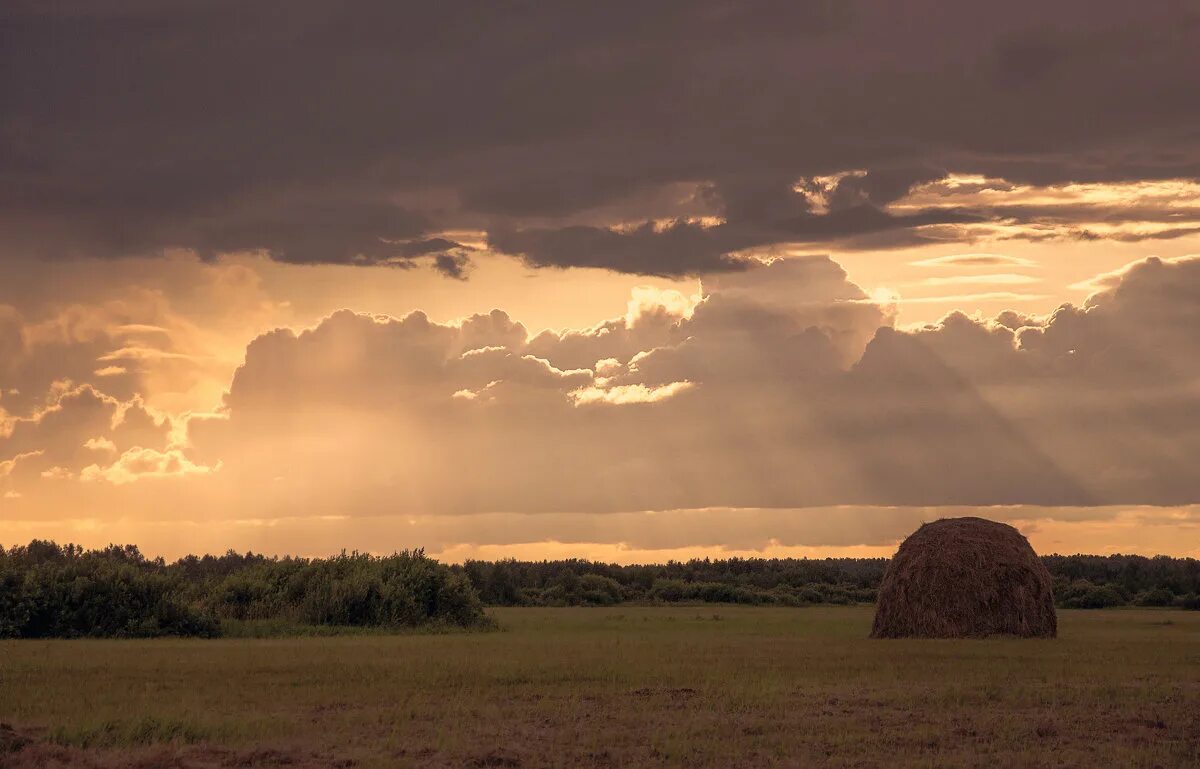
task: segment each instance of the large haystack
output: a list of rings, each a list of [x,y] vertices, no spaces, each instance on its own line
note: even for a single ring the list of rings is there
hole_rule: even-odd
[[[1056,637],[1057,622],[1053,599],[1052,578],[1024,536],[1011,526],[975,517],[943,519],[923,525],[900,545],[881,582],[872,638],[916,637],[951,638],[1005,635],[1028,637]]]

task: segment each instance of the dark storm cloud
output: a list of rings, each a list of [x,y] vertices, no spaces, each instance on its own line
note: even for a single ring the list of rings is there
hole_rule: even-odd
[[[590,3],[186,2],[96,1],[62,3],[8,2],[0,12],[0,248],[46,256],[142,253],[183,246],[207,255],[248,248],[299,263],[410,264],[403,243],[460,227],[489,230],[492,245],[538,266],[586,265],[665,276],[737,268],[736,249],[777,243],[863,237],[885,244],[905,241],[914,226],[996,213],[937,210],[907,219],[885,210],[914,184],[954,171],[1035,184],[1200,176],[1200,66],[1200,14],[1186,3],[1112,0],[995,3],[729,2]],[[692,215],[723,217],[723,227],[699,229],[689,222],[638,229],[653,214],[629,210],[618,223],[599,216],[676,183],[700,189]],[[822,206],[813,205],[812,179],[855,169],[867,170],[824,188]],[[432,261],[449,274],[461,274],[464,252],[442,249]]]
[[[749,262],[728,255],[729,251],[738,250],[748,244],[721,227],[707,228],[685,222],[676,222],[659,231],[652,223],[646,223],[631,230],[619,231],[608,228],[579,225],[553,229],[493,230],[489,233],[489,246],[498,251],[521,255],[526,263],[535,267],[603,267],[629,273],[668,276],[702,271],[709,272],[747,269]]]
[[[444,252],[435,254],[433,260],[433,268],[446,277],[465,281],[471,263],[470,257],[463,253]]]
[[[446,277],[465,281],[472,265],[471,254],[476,248],[441,237],[435,237],[406,242],[399,245],[398,254],[404,259],[410,260],[423,256],[431,258],[432,268]],[[400,263],[411,266],[411,261]]]
[[[816,243],[852,236],[882,235],[930,224],[963,224],[983,221],[979,216],[955,209],[929,210],[907,215],[893,215],[870,205],[862,204],[820,215],[797,211],[788,219],[708,225],[677,220],[659,228],[649,221],[630,230],[578,225],[554,229],[491,230],[488,245],[495,250],[520,256],[533,267],[601,267],[629,273],[670,277],[695,274],[744,270],[758,263],[735,256],[736,251],[778,243]]]
[[[445,238],[438,237],[411,241],[400,244],[397,250],[401,256],[409,258],[460,250],[471,250],[465,245]]]

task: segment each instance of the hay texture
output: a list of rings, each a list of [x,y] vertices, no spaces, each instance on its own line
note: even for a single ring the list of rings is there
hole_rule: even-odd
[[[888,567],[879,589],[877,609],[871,636],[875,638],[923,637],[928,638],[962,638],[1001,635],[1025,637],[1056,637],[1057,627],[1051,576],[1024,536],[1011,526],[975,517],[941,519],[923,525],[903,542]]]

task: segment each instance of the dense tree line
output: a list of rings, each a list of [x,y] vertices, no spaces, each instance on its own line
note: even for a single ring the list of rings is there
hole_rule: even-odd
[[[688,601],[791,605],[872,602],[888,561],[881,558],[769,559],[730,558],[717,560],[705,559],[654,565],[619,566],[582,560],[467,562],[462,567],[485,603],[492,605],[605,605],[629,601],[669,602]],[[1098,608],[1121,605],[1166,606],[1200,609],[1200,560],[1126,555],[1049,555],[1042,559],[1054,578],[1057,602],[1065,608]]]
[[[462,572],[437,563],[418,550],[382,557],[351,553],[327,559],[271,558],[256,555],[190,556],[169,565],[161,559],[147,559],[133,546],[114,546],[89,552],[75,546],[36,541],[0,552],[0,637],[80,637],[219,636],[222,620],[270,620],[295,625],[333,625],[407,627],[435,625],[474,627],[488,624],[477,593]]]
[[[695,560],[652,565],[621,566],[577,559],[535,562],[504,560],[495,562],[467,561],[462,567],[486,604],[496,605],[546,605],[611,604],[629,601],[673,602],[686,601],[758,604],[800,605],[811,603],[849,603],[874,601],[877,586],[887,563],[886,559],[731,559],[721,560]]]
[[[0,637],[141,637],[165,635],[214,636],[219,631],[216,617],[181,598],[178,581],[168,574],[160,562],[148,562],[134,546],[112,546],[100,551],[84,551],[72,544],[61,548],[54,543],[35,541],[27,546],[0,551]]]
[[[252,554],[189,556],[172,563],[144,557],[135,546],[114,546],[92,551],[35,540],[28,545],[0,550],[0,637],[80,637],[213,636],[221,634],[222,623],[272,620],[287,625],[405,627],[430,626],[478,627],[488,624],[482,605],[529,606],[610,605],[627,602],[665,603],[694,602],[778,605],[871,603],[887,565],[887,559],[708,559],[652,565],[621,566],[583,560],[467,562],[461,566],[442,566],[419,550],[382,557],[353,553],[326,559],[274,558]],[[1066,608],[1099,608],[1124,605],[1200,608],[1200,561],[1165,557],[1053,555],[1042,558],[1055,580],[1057,603]]]

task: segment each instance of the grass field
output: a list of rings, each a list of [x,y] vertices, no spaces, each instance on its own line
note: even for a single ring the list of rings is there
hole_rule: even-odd
[[[0,722],[0,766],[447,766],[451,767],[640,766],[1079,766],[1200,767],[1200,613],[1160,610],[1063,611],[1057,641],[873,641],[866,639],[872,614],[869,608],[749,608],[705,606],[494,610],[500,632],[440,635],[382,635],[210,640],[0,642]]]

